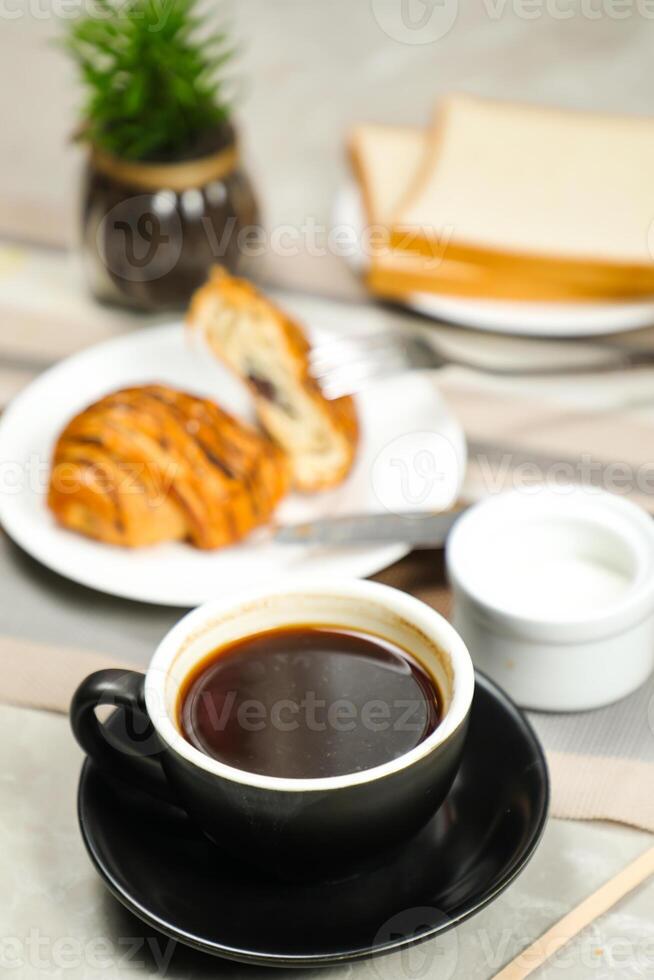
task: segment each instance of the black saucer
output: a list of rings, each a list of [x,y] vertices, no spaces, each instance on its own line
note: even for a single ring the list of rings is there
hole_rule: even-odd
[[[78,802],[80,826],[88,852],[109,889],[131,911],[159,931],[207,953],[255,964],[290,967],[333,965],[391,951],[428,939],[469,917],[500,894],[525,866],[537,845],[547,816],[548,780],[545,759],[535,735],[522,714],[494,684],[478,673],[471,725],[461,769],[445,803],[424,831],[394,852],[383,855],[376,867],[358,871],[347,878],[315,884],[288,885],[257,873],[229,854],[229,841],[224,852],[208,842],[183,813],[103,775],[88,759],[82,769]]]

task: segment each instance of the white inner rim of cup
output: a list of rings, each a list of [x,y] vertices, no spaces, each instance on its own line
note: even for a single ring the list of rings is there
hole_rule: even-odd
[[[465,719],[470,707],[474,690],[474,671],[465,645],[453,628],[436,612],[415,598],[378,583],[355,581],[344,584],[312,579],[305,582],[252,590],[235,598],[208,603],[185,616],[161,642],[147,671],[145,689],[147,710],[160,737],[175,753],[208,772],[239,783],[261,788],[283,791],[313,791],[335,789],[368,783],[406,768],[429,754],[451,736]],[[434,732],[411,751],[381,766],[359,772],[332,777],[300,779],[261,775],[232,767],[212,758],[190,744],[178,730],[176,710],[180,685],[195,664],[216,649],[244,636],[293,623],[356,628],[382,636],[407,649],[437,681],[445,701],[443,718]]]

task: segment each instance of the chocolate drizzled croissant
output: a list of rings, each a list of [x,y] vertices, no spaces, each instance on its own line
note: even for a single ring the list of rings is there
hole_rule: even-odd
[[[187,540],[200,549],[213,549],[236,542],[268,519],[288,489],[290,476],[287,458],[271,441],[209,401],[160,385],[152,385],[119,390],[85,409],[66,426],[55,447],[47,502],[59,523],[88,536],[113,544],[134,547],[172,540]]]

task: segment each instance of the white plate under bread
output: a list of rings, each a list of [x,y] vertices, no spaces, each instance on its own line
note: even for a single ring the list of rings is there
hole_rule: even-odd
[[[407,307],[435,320],[450,322],[464,327],[486,331],[537,337],[576,337],[608,335],[651,326],[654,322],[654,301],[607,303],[544,303],[475,299],[424,292],[407,294],[403,302]],[[359,192],[354,180],[349,180],[339,191],[335,201],[332,218],[333,226],[351,229],[353,242],[361,243],[365,219]],[[368,260],[362,247],[347,253],[349,262],[357,272],[364,271]]]
[[[372,262],[369,283],[372,293],[401,302],[430,316],[481,329],[536,335],[588,335],[624,331],[654,323],[654,188],[650,177],[654,163],[654,118],[577,112],[452,94],[439,102],[430,125],[424,128],[371,124],[354,127],[349,141],[356,180],[340,194],[334,223],[354,230],[360,249],[354,260],[361,268],[370,263],[363,244],[378,249],[379,236],[362,235],[366,225],[387,229],[393,235]]]

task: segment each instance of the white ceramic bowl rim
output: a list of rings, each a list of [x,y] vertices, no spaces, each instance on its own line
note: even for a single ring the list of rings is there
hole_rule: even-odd
[[[519,633],[522,628],[565,641],[572,634],[606,635],[623,624],[636,621],[654,610],[654,520],[642,509],[631,501],[598,488],[575,485],[530,487],[526,490],[510,490],[482,500],[461,517],[451,532],[447,544],[447,570],[451,583],[474,602],[491,621],[495,617],[501,618],[505,625]],[[477,540],[483,543],[484,530],[515,519],[517,525],[522,518],[550,517],[556,520],[603,521],[608,531],[621,536],[635,558],[637,568],[630,584],[622,595],[605,603],[602,609],[575,616],[554,619],[523,612],[509,601],[501,603],[485,594],[483,586],[472,582],[466,570]]]
[[[146,674],[145,689],[146,706],[158,735],[175,753],[201,769],[234,782],[262,789],[297,792],[334,790],[369,783],[407,768],[427,756],[450,738],[465,720],[470,709],[474,692],[474,668],[465,644],[451,625],[433,609],[414,597],[388,586],[368,581],[325,579],[304,576],[301,581],[289,579],[273,586],[253,588],[231,597],[206,603],[186,615],[163,639],[156,650]],[[384,765],[359,772],[332,777],[303,779],[274,777],[252,773],[229,766],[204,754],[183,738],[168,711],[157,710],[160,705],[166,704],[165,690],[169,669],[185,640],[205,625],[233,611],[264,599],[297,595],[319,595],[359,599],[382,606],[414,625],[449,657],[453,673],[453,690],[449,707],[435,731],[411,751]]]

